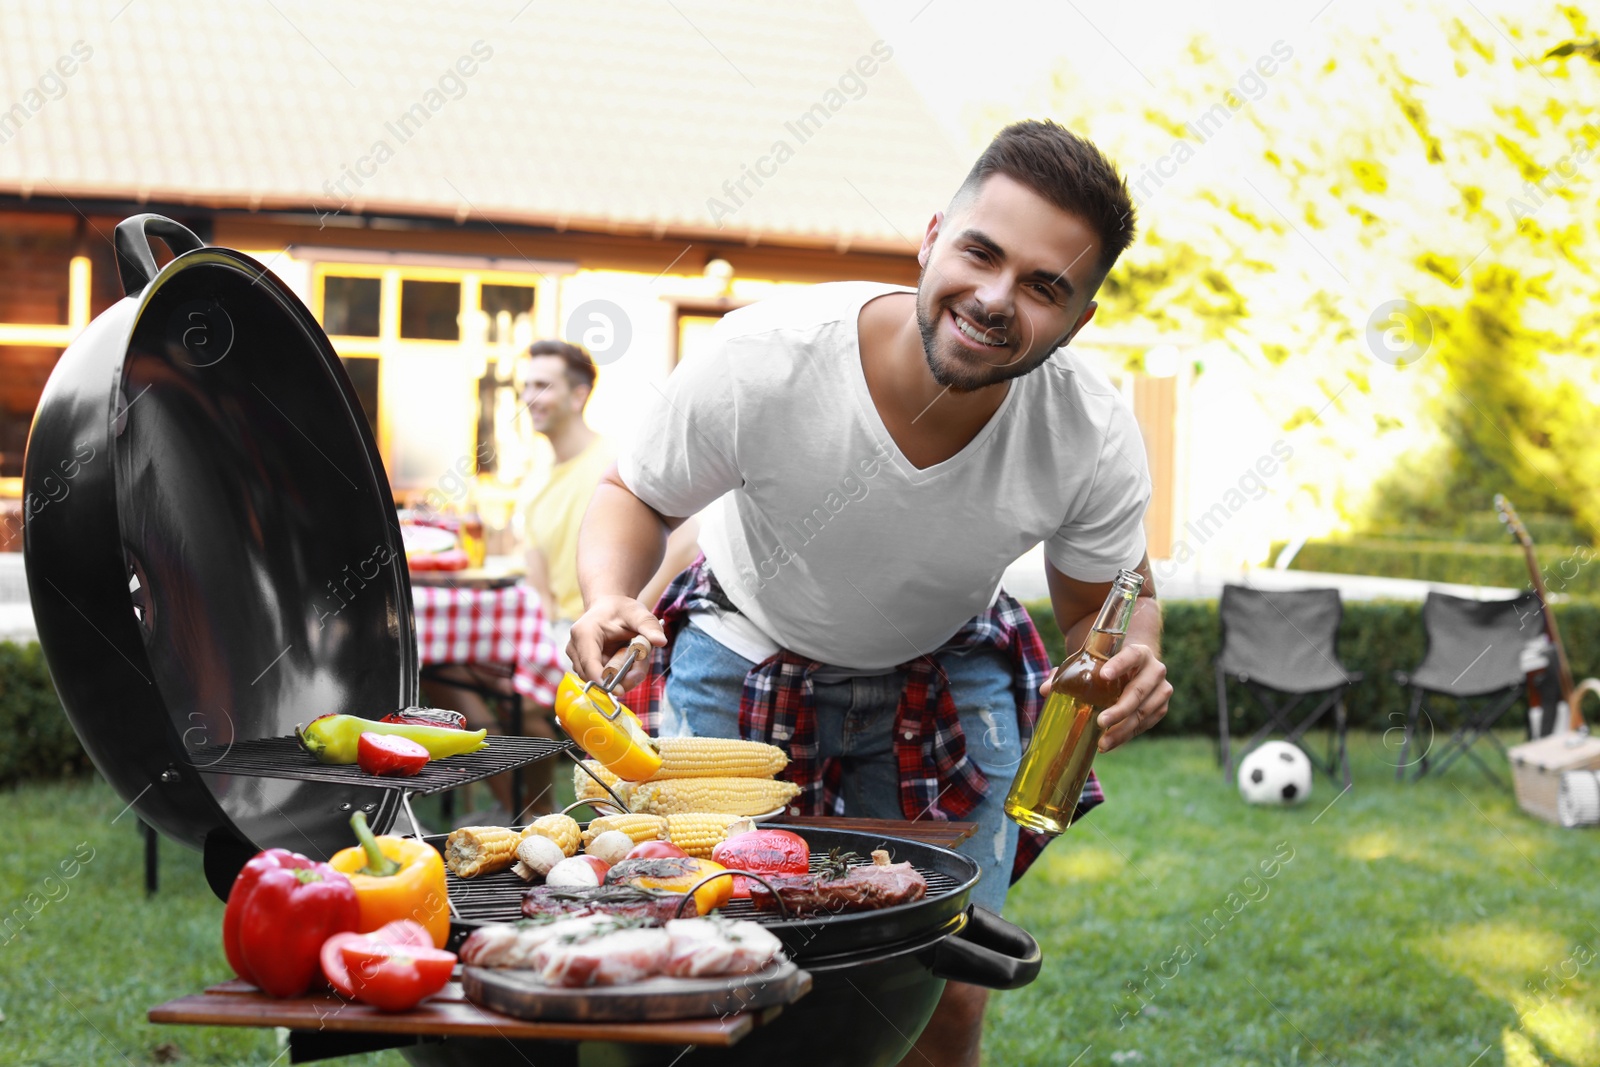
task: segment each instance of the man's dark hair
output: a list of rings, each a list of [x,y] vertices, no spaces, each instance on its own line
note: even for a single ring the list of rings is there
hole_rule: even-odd
[[[558,340],[542,340],[533,343],[527,351],[529,357],[555,356],[563,361],[568,382],[573,387],[583,386],[592,390],[597,378],[597,366],[588,352],[581,346]]]
[[[1061,209],[1084,219],[1097,235],[1100,244],[1099,275],[1103,279],[1123,251],[1132,243],[1135,227],[1134,207],[1124,179],[1094,144],[1049,120],[1028,120],[1010,124],[997,135],[976,162],[953,199],[952,206],[974,196],[983,182],[993,174],[1002,174],[1023,185]]]

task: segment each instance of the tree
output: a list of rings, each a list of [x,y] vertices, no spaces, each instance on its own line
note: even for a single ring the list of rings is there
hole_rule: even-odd
[[[1600,78],[1587,62],[1600,56],[1579,10],[1522,11],[1512,2],[1438,10],[1407,0],[1377,10],[1330,8],[1311,25],[1253,53],[1219,54],[1204,40],[1190,47],[1191,63],[1152,71],[1149,91],[1093,93],[1063,70],[1052,85],[1048,110],[1105,146],[1125,167],[1139,200],[1143,234],[1102,289],[1106,318],[1147,323],[1202,354],[1207,375],[1226,367],[1256,412],[1296,439],[1293,489],[1281,517],[1303,534],[1380,517],[1430,518],[1487,507],[1494,491],[1506,491],[1523,507],[1575,515],[1592,536],[1600,531],[1600,378],[1596,377],[1600,236]],[[1210,418],[1211,433],[1236,433],[1242,403]],[[1422,357],[1405,358],[1413,341]]]

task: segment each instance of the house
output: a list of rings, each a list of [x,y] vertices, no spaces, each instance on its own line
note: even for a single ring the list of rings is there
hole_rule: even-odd
[[[15,511],[28,423],[54,361],[86,322],[121,297],[109,236],[121,217],[149,210],[172,216],[210,242],[250,253],[299,293],[329,334],[367,411],[398,498],[477,506],[492,529],[511,527],[518,495],[549,463],[542,444],[518,416],[513,357],[533,339],[560,335],[588,343],[602,365],[589,419],[600,432],[626,440],[634,413],[723,312],[785,286],[856,277],[915,284],[917,244],[930,214],[943,206],[971,163],[950,145],[895,62],[894,42],[880,38],[847,0],[805,5],[617,2],[602,5],[462,4],[354,0],[344,3],[211,4],[193,0],[109,5],[81,0],[33,0],[7,10],[0,75],[0,497]],[[1149,435],[1158,496],[1150,521],[1154,554],[1172,543],[1172,381],[1122,376]]]

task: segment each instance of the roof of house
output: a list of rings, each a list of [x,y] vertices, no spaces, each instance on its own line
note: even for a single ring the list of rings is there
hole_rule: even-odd
[[[558,4],[535,0],[465,3],[430,0],[267,0],[245,3],[166,0],[0,0],[0,192],[43,197],[116,196],[208,206],[469,217],[571,229],[901,251],[914,248],[932,211],[942,208],[967,168],[894,61],[892,41],[882,41],[849,0],[819,2],[651,0]]]

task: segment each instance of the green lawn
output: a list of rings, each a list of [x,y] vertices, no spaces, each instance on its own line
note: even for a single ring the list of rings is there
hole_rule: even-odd
[[[1051,849],[1012,897],[1007,913],[1045,942],[1046,970],[1030,988],[993,997],[986,1043],[989,1064],[1127,1064],[1567,1064],[1600,1066],[1600,883],[1595,833],[1561,831],[1521,816],[1510,799],[1465,767],[1417,786],[1395,786],[1378,737],[1352,739],[1358,787],[1341,798],[1321,779],[1308,805],[1292,810],[1247,809],[1215,770],[1207,741],[1181,738],[1139,742],[1100,762],[1113,800]],[[142,896],[140,843],[120,800],[99,783],[31,787],[0,795],[0,819],[12,843],[0,861],[0,902],[8,914],[32,893],[53,898],[0,953],[0,1062],[64,1064],[169,1062],[270,1064],[282,1050],[271,1032],[151,1026],[143,1020],[146,1007],[229,976],[219,943],[220,907],[203,883],[197,855],[165,845],[160,895]],[[71,880],[60,879],[60,863],[88,855]],[[398,1064],[394,1054],[334,1062]]]

